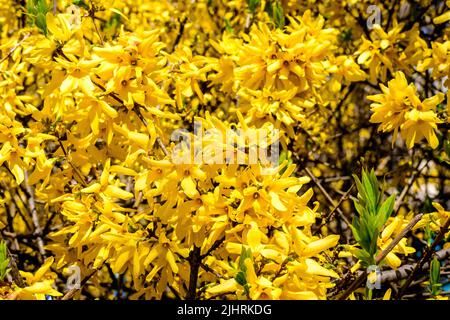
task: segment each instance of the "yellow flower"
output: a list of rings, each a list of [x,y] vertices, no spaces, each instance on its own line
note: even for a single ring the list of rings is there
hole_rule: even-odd
[[[47,259],[41,267],[34,274],[27,272],[20,271],[20,273],[25,279],[27,286],[23,288],[17,288],[12,295],[11,293],[10,299],[29,300],[45,300],[47,296],[51,296],[58,297],[63,295],[53,288],[54,282],[54,278],[49,271],[51,266],[54,262],[54,258],[52,257]]]
[[[416,94],[416,90],[413,84],[408,84],[405,75],[401,72],[397,72],[394,79],[388,81],[388,88],[381,83],[382,94],[368,96],[368,99],[376,102],[371,104],[371,110],[373,114],[370,119],[371,122],[380,124],[379,130],[385,132],[394,131],[393,144],[395,143],[399,129],[402,136],[406,141],[408,148],[412,148],[414,144],[425,137],[432,148],[437,148],[438,142],[435,134],[436,124],[441,122],[433,111],[436,107],[444,98],[443,94],[438,94],[421,102]]]

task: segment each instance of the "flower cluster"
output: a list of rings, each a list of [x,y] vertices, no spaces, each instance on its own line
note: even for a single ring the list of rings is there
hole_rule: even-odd
[[[372,298],[372,290],[354,292],[352,272],[371,264],[390,272],[406,264],[437,238],[443,251],[448,249],[448,181],[450,158],[448,85],[450,75],[448,13],[443,1],[431,6],[431,1],[402,1],[387,5],[381,1],[285,0],[188,1],[120,0],[0,1],[0,246],[9,248],[0,252],[0,299],[99,299],[283,299]],[[441,276],[434,261],[433,296],[440,297],[438,289]],[[79,277],[76,290],[67,286],[75,268]],[[375,2],[379,11],[376,19],[365,10]],[[390,298],[391,288],[374,298]],[[408,148],[396,143],[399,131]],[[377,168],[369,173],[363,168],[361,181],[359,167]],[[358,200],[349,201],[357,185]],[[426,212],[418,223],[414,218]]]

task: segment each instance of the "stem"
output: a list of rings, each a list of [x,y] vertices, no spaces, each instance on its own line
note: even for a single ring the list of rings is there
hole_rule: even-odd
[[[44,247],[44,243],[42,237],[42,229],[40,225],[39,219],[37,211],[35,204],[34,194],[34,190],[31,187],[28,182],[28,173],[29,172],[25,171],[25,187],[29,196],[29,199],[28,199],[30,211],[32,216],[32,220],[35,231],[34,231],[37,236],[36,240],[41,257],[45,259],[46,253]]]
[[[80,288],[74,288],[68,291],[61,299],[62,300],[69,300],[73,298],[78,291],[82,289],[82,288],[88,281],[98,270],[94,270],[92,273],[82,280],[80,284]]]
[[[345,216],[341,209],[336,205],[331,197],[325,189],[317,179],[308,168],[305,167],[304,170],[314,183],[318,186],[320,190],[324,195],[326,199],[340,215],[347,225],[350,226],[351,224],[350,222]]]
[[[200,247],[194,246],[193,250],[191,251],[189,256],[190,272],[189,288],[188,292],[186,296],[186,300],[194,300],[196,299],[197,291],[197,284],[199,269],[201,261],[200,252],[201,251]]]
[[[6,249],[9,261],[9,265],[11,269],[10,272],[12,277],[15,284],[21,288],[23,288],[27,285],[24,282],[17,266],[16,260],[7,247]],[[0,232],[0,241],[4,240],[3,239],[3,238]]]
[[[430,247],[428,247],[425,253],[420,260],[416,265],[413,271],[407,279],[406,281],[400,289],[395,299],[399,299],[402,297],[413,280],[418,271],[422,270],[423,266],[431,257],[436,247],[443,239],[450,226],[450,218],[448,218],[434,241]]]
[[[402,239],[417,223],[419,221],[423,214],[419,214],[412,219],[408,224],[392,241],[377,257],[375,262],[377,266],[387,255]],[[350,286],[342,295],[338,300],[344,300],[355,290],[363,283],[367,276],[367,270],[365,270]]]

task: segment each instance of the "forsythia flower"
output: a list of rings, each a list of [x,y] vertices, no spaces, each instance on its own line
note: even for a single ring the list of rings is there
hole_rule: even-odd
[[[389,81],[387,87],[381,84],[382,94],[368,96],[368,99],[376,102],[371,105],[372,114],[370,121],[374,123],[381,123],[379,130],[386,132],[394,131],[393,145],[397,137],[399,129],[402,136],[406,141],[408,148],[412,148],[415,143],[425,138],[433,149],[437,147],[438,141],[435,132],[438,123],[441,123],[434,110],[439,103],[443,100],[443,94],[439,94],[430,98],[421,101],[417,96],[415,86],[408,83],[405,76],[402,72],[398,72],[393,80]]]

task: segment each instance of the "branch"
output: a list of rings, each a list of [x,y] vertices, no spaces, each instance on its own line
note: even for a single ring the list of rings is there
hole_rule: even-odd
[[[415,180],[420,174],[423,170],[428,164],[428,160],[425,165],[420,169],[418,169],[420,165],[420,160],[419,163],[411,176],[409,181],[408,183],[403,189],[394,206],[394,212],[396,212],[400,207],[404,199],[408,193]]]
[[[424,214],[419,214],[412,219],[408,224],[392,241],[376,258],[376,264],[378,265],[387,255],[402,239],[417,223],[421,218]],[[367,274],[367,270],[365,270],[350,286],[340,297],[339,300],[344,300],[354,291],[366,280]]]
[[[5,57],[1,60],[0,59],[0,64],[2,63],[9,58],[20,45],[32,34],[28,33],[12,48],[11,49]]]
[[[423,215],[423,213],[416,215],[400,233],[395,237],[393,241],[391,241],[387,247],[377,256],[376,261],[377,264],[381,262],[387,255],[390,251],[392,251],[395,247],[406,235],[415,225],[419,222]]]
[[[424,264],[431,258],[432,254],[435,250],[436,247],[443,239],[450,226],[450,218],[448,218],[435,239],[430,247],[428,247],[425,253],[416,265],[413,271],[400,289],[395,299],[400,299],[404,294],[414,278],[418,271],[423,269]]]
[[[350,193],[355,185],[355,183],[354,182],[351,186],[340,199],[338,203],[332,210],[324,220],[320,226],[319,227],[318,229],[319,231],[322,226],[326,225],[327,222],[333,218],[334,214],[340,206],[348,197]]]
[[[9,261],[9,265],[11,269],[11,271],[10,273],[12,277],[15,284],[21,288],[23,288],[26,286],[21,276],[14,257],[9,250],[8,247],[6,248]],[[3,239],[3,238],[0,232],[0,241],[4,240]]]
[[[73,298],[78,291],[82,289],[82,288],[88,281],[98,270],[96,270],[93,272],[81,281],[80,286],[79,288],[74,288],[68,291],[61,299],[62,300],[69,300]]]
[[[381,273],[381,283],[390,282],[406,279],[412,272],[416,268],[417,263],[412,264],[408,264],[400,267],[396,270],[388,270]],[[443,249],[435,253],[435,257],[439,260],[443,260],[450,256],[450,248],[448,249]],[[428,262],[423,265],[421,269],[425,270],[429,268],[429,264]]]
[[[200,256],[201,259],[203,259],[210,255],[213,251],[217,249],[225,240],[225,237],[222,238],[217,240],[214,243],[206,253]]]
[[[332,205],[342,218],[349,227],[351,224],[342,211],[334,202],[333,200],[326,190],[308,168],[305,167],[304,170],[307,174],[312,180],[319,188],[320,190],[324,195],[327,201]]]
[[[193,249],[190,253],[188,260],[189,260],[190,270],[189,287],[188,292],[186,296],[186,300],[195,300],[197,295],[197,284],[199,269],[201,262],[200,252],[201,248],[194,245]]]
[[[182,37],[184,32],[185,25],[187,21],[187,17],[186,17],[181,21],[180,22],[180,26],[179,31],[173,45],[172,50],[173,51],[175,50],[181,40]]]
[[[37,211],[35,204],[34,194],[34,190],[31,187],[28,182],[28,173],[26,170],[24,174],[25,175],[25,179],[24,181],[25,187],[29,196],[28,202],[29,202],[30,211],[32,216],[32,220],[35,231],[33,232],[37,235],[36,240],[38,247],[40,255],[45,259],[46,253],[44,247],[44,243],[42,237],[42,229],[40,225],[39,219]]]

